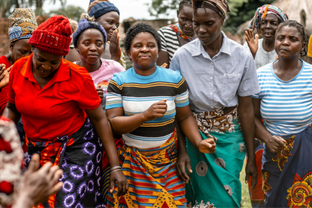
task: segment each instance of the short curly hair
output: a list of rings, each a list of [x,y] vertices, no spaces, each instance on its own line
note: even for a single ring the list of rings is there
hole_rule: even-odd
[[[142,32],[148,32],[153,35],[156,40],[158,48],[158,51],[160,51],[161,47],[161,41],[157,31],[150,25],[145,23],[138,23],[136,24],[127,30],[125,40],[125,44],[124,42],[125,48],[125,50],[127,53],[130,49],[132,41],[136,35]]]

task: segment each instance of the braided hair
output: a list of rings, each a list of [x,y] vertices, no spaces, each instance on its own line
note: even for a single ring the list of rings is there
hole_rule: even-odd
[[[298,31],[300,34],[302,38],[302,41],[306,46],[307,42],[307,36],[304,28],[303,25],[298,22],[294,20],[286,20],[285,22],[281,23],[276,31],[276,35],[275,35],[277,38],[277,35],[282,28],[286,26],[291,27],[295,27]],[[306,56],[307,54],[307,52],[305,48],[303,48],[305,49],[300,52],[301,57]]]
[[[192,0],[181,0],[181,2],[179,4],[179,10],[178,8],[179,12],[183,7],[183,6],[187,5],[185,6],[192,6]]]

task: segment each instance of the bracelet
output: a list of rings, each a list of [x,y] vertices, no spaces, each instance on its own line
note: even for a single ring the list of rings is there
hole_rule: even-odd
[[[116,169],[110,172],[111,173],[118,171],[122,171],[122,169]]]
[[[121,169],[121,167],[119,166],[115,166],[111,168],[110,171],[111,172],[117,169]]]

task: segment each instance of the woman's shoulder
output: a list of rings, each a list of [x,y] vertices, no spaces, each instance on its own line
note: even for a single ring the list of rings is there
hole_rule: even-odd
[[[63,67],[69,67],[70,71],[71,71],[71,75],[74,81],[75,80],[76,80],[80,78],[81,79],[91,79],[92,82],[92,79],[90,75],[86,69],[85,68],[71,62],[64,59],[63,60],[62,59],[63,63],[62,62]]]
[[[170,69],[164,68],[160,66],[157,66],[159,71],[159,74],[161,74],[162,79],[167,82],[177,83],[181,81],[182,77],[179,71],[174,71]]]
[[[102,64],[101,68],[103,69],[107,69],[108,66],[110,70],[111,69],[115,72],[121,72],[125,71],[124,67],[118,62],[114,61],[115,60],[105,59],[101,58]]]

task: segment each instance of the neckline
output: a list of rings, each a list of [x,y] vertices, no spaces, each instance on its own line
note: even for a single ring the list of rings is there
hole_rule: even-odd
[[[134,76],[135,77],[142,80],[152,79],[153,78],[157,75],[159,70],[159,66],[156,66],[156,69],[153,73],[153,74],[147,76],[143,76],[136,73],[134,67],[131,68],[132,72]]]
[[[281,82],[286,83],[293,81],[299,76],[300,76],[300,75],[305,67],[305,63],[302,59],[298,59],[302,62],[302,66],[300,70],[297,74],[297,75],[292,78],[289,80],[285,81],[279,78],[275,73],[273,69],[273,65],[277,60],[274,61],[271,65],[271,72],[276,79]]]

